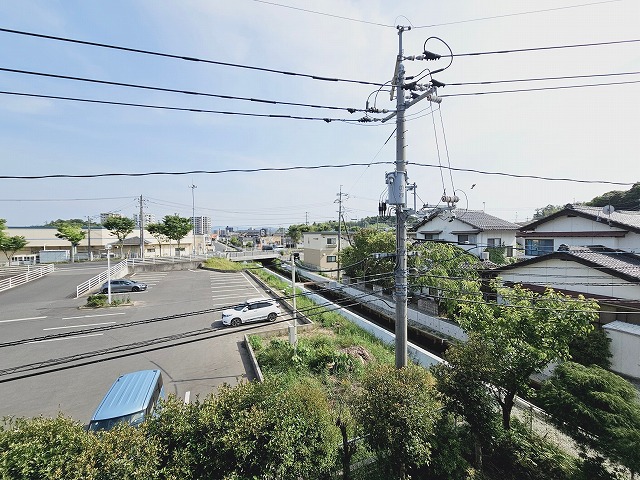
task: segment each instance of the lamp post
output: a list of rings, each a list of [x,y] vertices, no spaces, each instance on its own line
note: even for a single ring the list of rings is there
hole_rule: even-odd
[[[108,300],[108,304],[111,304],[112,299],[111,296],[111,286],[110,279],[111,281],[110,260],[110,254],[112,246],[111,245],[107,245],[105,246],[107,253],[107,282]]]
[[[188,188],[191,188],[192,192],[192,231],[193,239],[192,254],[195,254],[196,246],[196,239],[195,218],[195,201],[194,190],[198,187],[194,184],[193,184]]]

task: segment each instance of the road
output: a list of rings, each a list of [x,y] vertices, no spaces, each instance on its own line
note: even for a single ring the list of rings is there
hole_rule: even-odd
[[[11,346],[0,346],[0,416],[54,416],[59,412],[86,423],[111,384],[120,374],[137,370],[158,368],[162,371],[167,393],[192,400],[197,396],[204,397],[224,383],[235,384],[251,372],[245,350],[241,344],[245,331],[269,328],[270,324],[259,324],[228,328],[221,325],[220,310],[250,297],[260,296],[265,294],[245,273],[225,273],[197,270],[134,274],[131,278],[149,284],[147,292],[113,295],[130,297],[133,305],[99,309],[82,309],[86,299],[69,298],[76,285],[97,273],[74,268],[59,271],[44,278],[0,294],[0,344],[27,339],[38,340]],[[7,369],[88,353],[90,357],[49,367],[63,369],[49,373],[11,380],[40,372],[36,365],[23,371],[6,374]],[[132,349],[132,344],[200,330],[199,335]],[[216,311],[160,321],[153,319],[208,310]],[[142,320],[150,321],[139,325],[98,331],[91,329],[115,327]],[[104,353],[104,349],[123,348],[119,354]],[[75,334],[59,338],[40,338],[70,332]],[[89,364],[66,368],[88,362]]]

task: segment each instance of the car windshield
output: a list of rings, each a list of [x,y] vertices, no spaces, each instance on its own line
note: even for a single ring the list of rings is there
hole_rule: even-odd
[[[108,419],[92,421],[89,426],[89,431],[109,430],[119,423],[127,423],[134,426],[138,426],[144,419],[144,411],[140,411],[132,414]]]

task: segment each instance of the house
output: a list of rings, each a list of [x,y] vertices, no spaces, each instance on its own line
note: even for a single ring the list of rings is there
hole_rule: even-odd
[[[562,210],[541,219],[529,223],[521,227],[518,236],[523,241],[525,256],[535,256],[542,255],[555,251],[561,245],[577,246],[600,245],[614,249],[618,249],[633,253],[640,252],[640,211],[611,211],[611,209],[568,204]]]
[[[519,284],[533,291],[542,292],[548,287],[573,297],[582,296],[599,301],[600,309],[598,322],[614,341],[611,346],[612,354],[612,370],[622,374],[640,378],[640,362],[635,361],[633,368],[629,367],[628,357],[638,358],[638,352],[624,347],[636,343],[625,341],[618,341],[618,337],[623,336],[636,335],[640,326],[640,255],[619,250],[600,246],[582,247],[569,246],[563,244],[554,252],[529,258],[513,264],[499,267],[491,271],[492,276],[499,276],[505,285]]]
[[[450,213],[437,210],[432,213],[410,230],[415,233],[415,240],[435,240],[458,244],[462,248],[480,258],[488,257],[482,253],[492,247],[505,247],[505,256],[511,257],[516,255],[516,233],[521,229],[519,225],[493,216],[481,211],[457,209]]]
[[[338,256],[340,249],[346,247],[346,242],[344,238],[340,243],[338,232],[326,232],[307,232],[303,233],[303,254],[304,264],[312,268],[323,271],[327,271],[327,275],[334,278],[338,278]]]

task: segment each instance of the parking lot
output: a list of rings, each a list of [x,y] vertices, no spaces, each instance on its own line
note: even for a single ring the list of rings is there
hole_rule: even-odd
[[[234,384],[252,374],[242,342],[245,330],[270,328],[271,324],[266,323],[230,328],[221,326],[221,311],[250,297],[269,296],[245,273],[222,273],[203,270],[186,270],[158,273],[148,272],[132,275],[130,279],[149,284],[146,291],[116,295],[129,298],[132,304],[105,309],[82,309],[86,299],[65,298],[34,304],[27,299],[46,286],[37,282],[21,287],[21,295],[16,295],[17,289],[11,292],[11,307],[0,313],[0,415],[33,416],[41,414],[51,416],[61,412],[85,423],[111,384],[120,374],[137,370],[158,368],[162,371],[166,391],[189,401],[212,392],[223,383]],[[20,296],[24,299],[21,305],[16,303]],[[0,302],[5,301],[4,291],[0,296]],[[12,341],[19,343],[11,346],[4,345]]]

